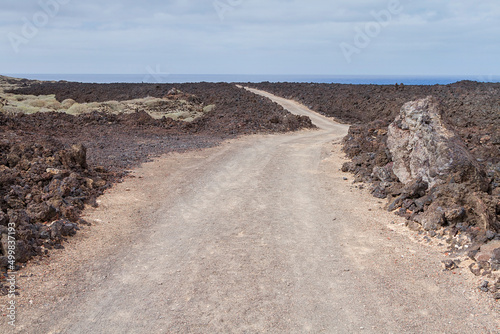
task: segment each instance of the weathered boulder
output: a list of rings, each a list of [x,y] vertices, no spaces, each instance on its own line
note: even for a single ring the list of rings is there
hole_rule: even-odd
[[[482,190],[486,190],[488,185],[484,173],[461,139],[446,125],[442,118],[437,101],[432,96],[427,98],[407,103],[401,108],[399,116],[389,125],[387,143],[393,159],[393,171],[402,183],[408,184],[420,178],[428,184],[430,188],[437,184],[442,184],[450,181],[457,183],[470,182],[476,185]]]
[[[74,145],[68,150],[64,150],[59,153],[60,157],[60,160],[64,167],[71,169],[72,168],[80,168],[87,169],[86,154],[86,147],[81,144]]]
[[[436,230],[440,226],[445,225],[445,212],[443,208],[439,206],[435,205],[436,206],[434,207],[430,207],[424,212],[416,216],[414,220],[421,224],[425,231]],[[435,204],[434,203],[430,205],[432,206]]]

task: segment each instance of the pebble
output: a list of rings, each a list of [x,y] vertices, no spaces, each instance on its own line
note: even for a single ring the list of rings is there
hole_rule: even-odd
[[[458,268],[458,265],[452,260],[448,260],[450,259],[442,261],[442,262],[444,266],[445,270],[452,270]]]
[[[484,292],[488,292],[489,291],[489,287],[488,289],[489,282],[487,281],[483,281],[479,288],[480,290]]]

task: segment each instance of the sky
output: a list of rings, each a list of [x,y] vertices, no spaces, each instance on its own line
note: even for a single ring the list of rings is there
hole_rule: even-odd
[[[339,75],[500,75],[500,0],[242,0],[33,0],[0,0],[0,73],[36,73],[141,74],[151,72],[178,74],[316,74]]]

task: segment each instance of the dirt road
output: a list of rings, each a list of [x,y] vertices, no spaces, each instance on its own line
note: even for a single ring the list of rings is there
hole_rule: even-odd
[[[310,115],[321,130],[312,130],[282,135],[251,136],[225,143],[219,147],[185,154],[169,154],[134,171],[133,177],[118,185],[102,198],[99,209],[87,209],[86,216],[95,226],[80,233],[64,252],[56,253],[48,264],[33,265],[18,284],[25,289],[25,305],[18,310],[18,333],[493,333],[498,332],[498,305],[477,291],[475,281],[469,279],[465,269],[458,269],[455,274],[442,271],[440,262],[445,256],[436,248],[413,242],[399,220],[380,208],[381,203],[366,192],[353,187],[348,175],[339,171],[343,160],[338,142],[347,133],[347,127],[315,114],[294,102],[273,98],[294,113]],[[2,323],[2,333],[8,327]]]

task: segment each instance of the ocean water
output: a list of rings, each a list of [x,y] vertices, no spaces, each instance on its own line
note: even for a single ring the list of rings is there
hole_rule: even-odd
[[[5,74],[9,76],[31,79],[55,81],[61,80],[77,82],[94,83],[174,83],[201,82],[262,82],[266,81],[271,82],[327,83],[393,85],[397,83],[402,83],[406,85],[423,85],[448,84],[463,80],[467,80],[483,82],[500,82],[500,75],[468,76],[368,76],[330,75],[224,75],[202,74],[177,74],[153,73],[146,74]]]

